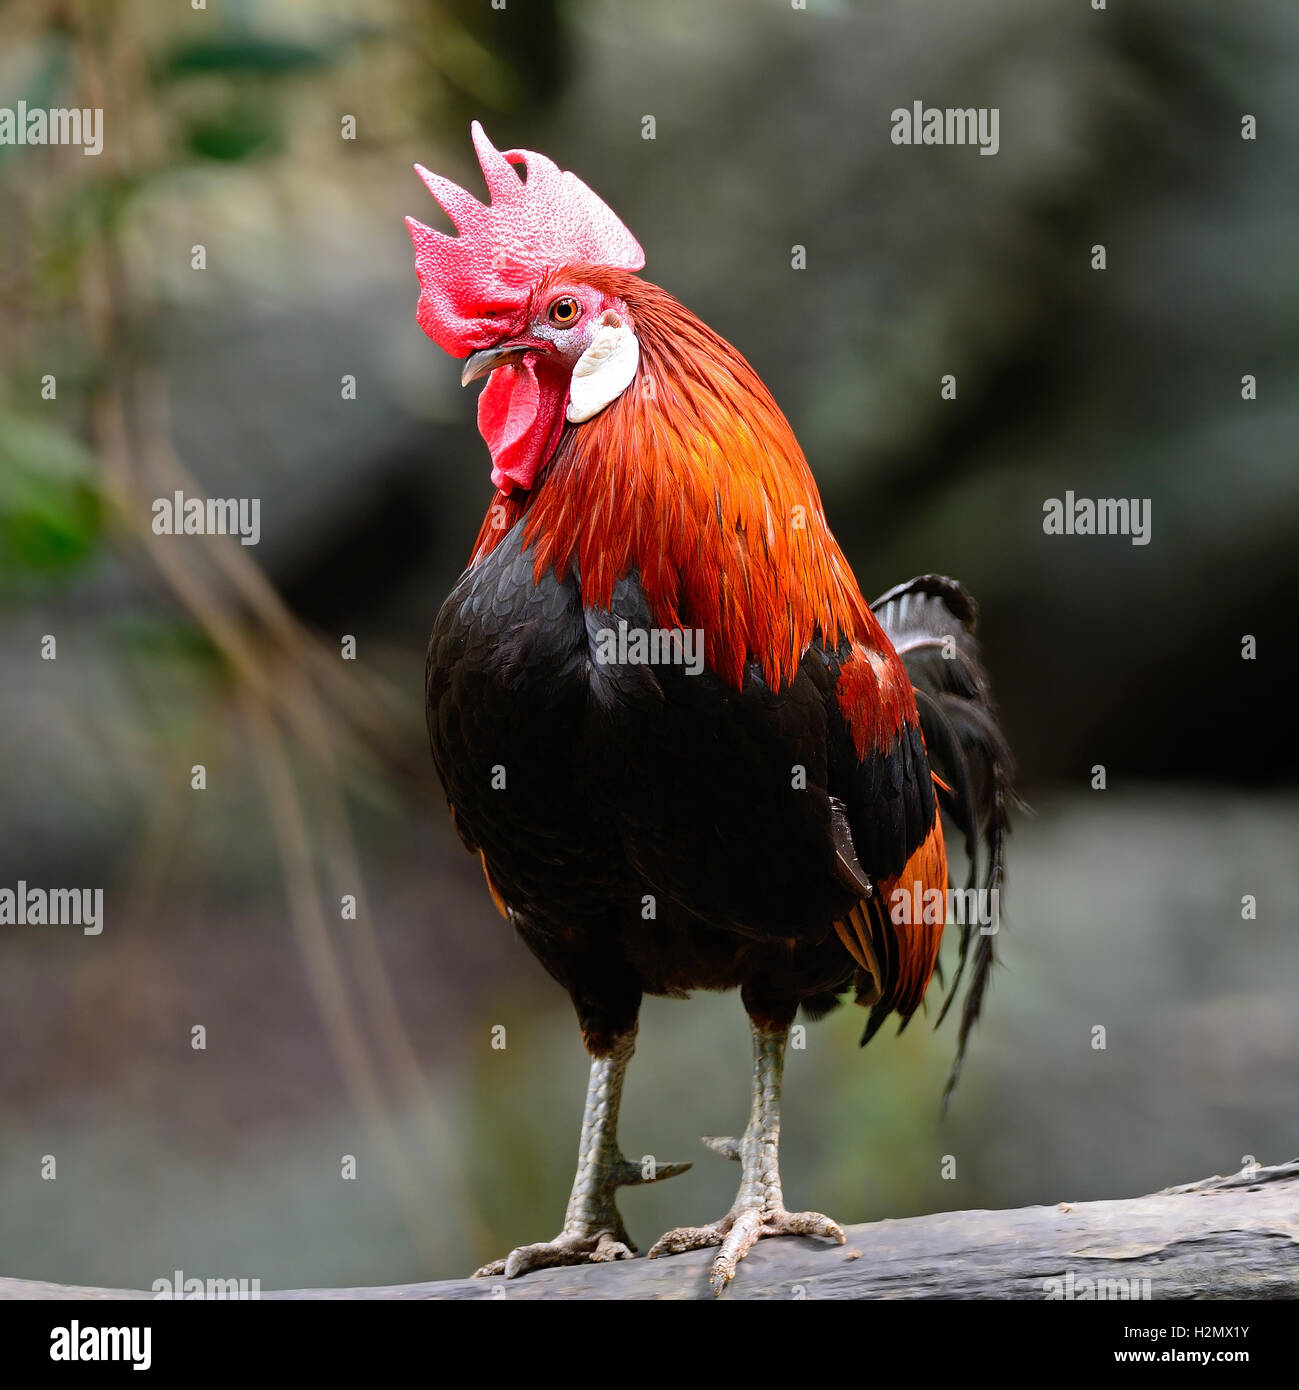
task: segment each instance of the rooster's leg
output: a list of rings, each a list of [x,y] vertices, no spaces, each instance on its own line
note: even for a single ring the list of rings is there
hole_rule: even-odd
[[[480,1268],[474,1277],[497,1275],[514,1278],[539,1268],[632,1258],[635,1250],[615,1203],[616,1189],[668,1178],[689,1169],[689,1162],[640,1166],[625,1160],[617,1144],[616,1128],[625,1071],[634,1050],[635,1029],[614,1039],[609,1054],[593,1058],[581,1134],[577,1171],[562,1230],[555,1239],[517,1248],[507,1257]]]
[[[704,1140],[715,1151],[738,1159],[742,1166],[741,1184],[733,1207],[721,1220],[702,1227],[684,1227],[667,1232],[649,1251],[649,1258],[717,1245],[721,1247],[712,1264],[711,1279],[714,1294],[719,1296],[735,1274],[738,1265],[758,1238],[780,1235],[819,1235],[845,1243],[844,1231],[834,1220],[815,1212],[790,1213],[784,1206],[778,1163],[780,1093],[788,1026],[773,1027],[750,1015],[754,1060],[754,1075],[750,1117],[744,1136],[739,1140]]]

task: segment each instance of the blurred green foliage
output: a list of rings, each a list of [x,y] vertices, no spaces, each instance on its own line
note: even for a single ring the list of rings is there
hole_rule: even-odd
[[[319,70],[336,59],[340,50],[337,44],[310,45],[264,37],[246,22],[241,23],[236,19],[228,32],[218,37],[178,43],[162,56],[155,68],[158,80],[163,82],[199,76],[227,77],[251,74],[273,78]]]
[[[103,512],[91,456],[67,431],[24,417],[0,407],[0,586],[16,586],[24,575],[55,576],[83,563],[93,554],[102,534]]]

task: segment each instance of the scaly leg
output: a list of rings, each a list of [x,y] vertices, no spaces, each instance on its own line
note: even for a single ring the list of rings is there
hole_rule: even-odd
[[[709,1147],[742,1163],[740,1190],[729,1213],[719,1221],[704,1226],[678,1228],[663,1235],[649,1251],[649,1258],[717,1245],[721,1247],[712,1264],[711,1279],[714,1295],[720,1295],[735,1274],[737,1266],[758,1239],[778,1235],[817,1235],[831,1238],[841,1245],[846,1238],[840,1225],[816,1212],[789,1213],[784,1206],[778,1164],[780,1089],[789,1028],[765,1026],[750,1015],[754,1060],[754,1073],[751,1112],[744,1136],[739,1140],[704,1140]]]
[[[514,1278],[539,1268],[632,1258],[635,1251],[615,1203],[616,1189],[665,1179],[690,1169],[690,1163],[667,1163],[645,1170],[624,1158],[617,1144],[616,1129],[625,1070],[634,1051],[635,1028],[615,1039],[609,1054],[592,1060],[579,1149],[578,1167],[561,1232],[554,1240],[518,1247],[506,1259],[494,1261],[476,1271],[475,1277],[498,1275]]]

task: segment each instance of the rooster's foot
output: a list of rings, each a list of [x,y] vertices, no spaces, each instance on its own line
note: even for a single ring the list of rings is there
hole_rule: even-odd
[[[756,1204],[735,1208],[719,1221],[704,1226],[678,1228],[664,1234],[648,1252],[649,1259],[714,1246],[721,1246],[712,1264],[710,1280],[715,1295],[719,1295],[734,1277],[739,1263],[758,1240],[767,1237],[793,1235],[810,1235],[827,1237],[842,1245],[846,1238],[842,1227],[828,1216],[814,1212],[791,1213],[782,1207],[770,1207]]]
[[[833,1219],[816,1212],[791,1213],[784,1207],[778,1163],[779,1097],[788,1028],[766,1026],[750,1013],[754,1052],[754,1080],[749,1124],[740,1138],[706,1138],[702,1141],[711,1151],[741,1164],[741,1183],[735,1202],[725,1218],[705,1226],[676,1228],[662,1236],[649,1251],[649,1258],[716,1246],[720,1247],[712,1263],[710,1279],[714,1296],[719,1296],[735,1275],[738,1264],[759,1239],[772,1236],[817,1235],[845,1244],[845,1232]]]
[[[605,1229],[594,1231],[581,1228],[567,1228],[552,1240],[518,1247],[505,1258],[491,1262],[477,1270],[473,1277],[477,1278],[501,1275],[513,1279],[538,1269],[587,1263],[599,1263],[633,1258],[636,1249],[623,1230]]]
[[[625,1159],[618,1146],[615,1131],[624,1074],[634,1046],[634,1030],[615,1038],[605,1054],[593,1058],[579,1150],[578,1167],[562,1231],[552,1240],[518,1247],[505,1258],[482,1266],[472,1277],[506,1276],[509,1280],[542,1268],[630,1259],[636,1252],[614,1201],[619,1188],[661,1181],[689,1170],[690,1163],[658,1163],[649,1155],[638,1164]]]
[[[619,1187],[640,1185],[673,1177],[690,1169],[690,1163],[673,1163],[634,1165],[615,1150],[606,1163],[586,1169],[580,1169],[565,1226],[554,1240],[518,1247],[505,1258],[482,1266],[472,1277],[504,1276],[511,1279],[541,1268],[631,1259],[638,1249],[631,1240],[613,1201]]]

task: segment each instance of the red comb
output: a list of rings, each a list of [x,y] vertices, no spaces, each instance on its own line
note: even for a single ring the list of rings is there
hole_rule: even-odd
[[[422,288],[416,318],[422,330],[449,353],[459,358],[499,340],[510,314],[523,307],[532,288],[547,271],[576,260],[628,270],[640,270],[645,260],[641,246],[606,204],[573,174],[560,170],[548,157],[524,150],[497,152],[476,120],[470,131],[491,199],[486,205],[450,181],[416,165],[416,171],[454,224],[459,236],[447,236],[411,218],[406,219],[415,248],[416,273]],[[511,164],[524,165],[527,177],[524,183]]]

